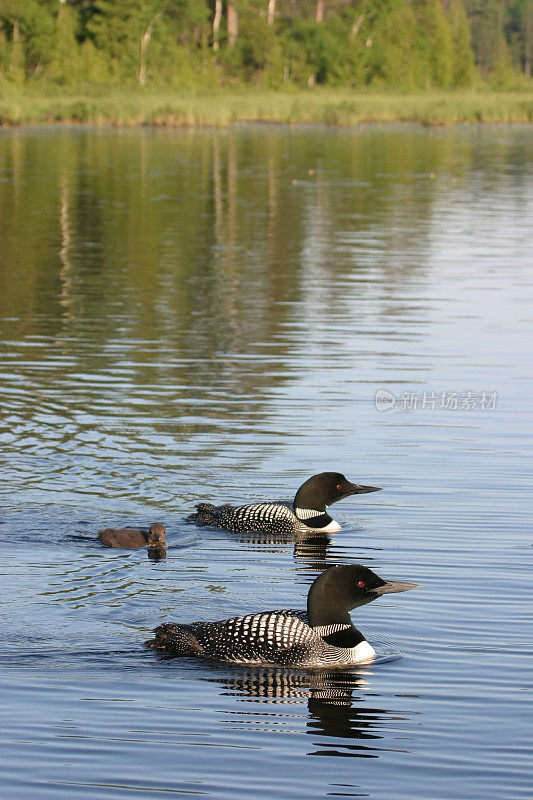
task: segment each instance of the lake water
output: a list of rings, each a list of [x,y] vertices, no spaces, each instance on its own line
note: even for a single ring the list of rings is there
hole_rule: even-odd
[[[529,127],[290,129],[257,126],[225,131],[38,128],[0,131],[1,500],[2,785],[6,798],[168,798],[172,794],[227,799],[366,797],[376,800],[530,800],[533,794],[531,469],[532,465],[533,137]],[[304,607],[309,584],[326,565],[362,561],[384,577],[424,584],[418,591],[384,597],[353,613],[355,621],[381,656],[371,666],[335,673],[209,665],[185,659],[162,660],[142,647],[152,628],[164,621],[211,619],[281,607]],[[323,540],[238,535],[184,523],[196,502],[290,498],[306,477],[323,470],[342,471],[352,480],[383,487],[382,492],[344,500],[331,509],[343,531]],[[150,561],[145,551],[105,550],[95,538],[99,527],[164,522],[169,542],[166,560]]]

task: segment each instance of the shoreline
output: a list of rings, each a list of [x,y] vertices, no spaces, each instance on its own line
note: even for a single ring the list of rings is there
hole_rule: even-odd
[[[95,126],[191,128],[208,127],[226,128],[249,124],[302,126],[316,124],[332,127],[351,127],[364,124],[417,123],[429,127],[445,127],[463,124],[528,124],[533,122],[533,88],[505,91],[490,90],[406,92],[401,94],[389,92],[360,92],[344,89],[319,89],[295,91],[249,90],[228,90],[203,94],[154,89],[134,89],[107,91],[95,89],[72,92],[41,93],[4,88],[0,95],[0,126],[5,127],[48,125],[91,125]]]
[[[529,121],[488,121],[474,122],[464,121],[428,124],[414,120],[363,121],[350,124],[329,124],[322,122],[287,122],[248,120],[242,120],[222,125],[208,122],[199,124],[191,123],[169,124],[102,122],[96,123],[65,119],[66,120],[48,122],[0,123],[0,136],[2,131],[31,130],[45,129],[52,130],[84,130],[137,130],[141,129],[157,131],[227,131],[257,127],[262,128],[302,130],[314,128],[344,131],[369,128],[405,128],[412,127],[437,131],[463,128],[470,129],[531,127],[533,123]]]

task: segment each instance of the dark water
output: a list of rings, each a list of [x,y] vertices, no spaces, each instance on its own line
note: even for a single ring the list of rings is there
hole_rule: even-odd
[[[531,305],[533,298],[533,138],[530,128],[461,128],[440,132],[408,127],[339,131],[248,128],[234,131],[10,130],[0,132],[0,256],[2,505],[2,785],[6,798],[165,798],[173,794],[233,799],[367,797],[383,800],[520,799],[532,797],[531,465],[532,461]],[[381,655],[373,665],[338,673],[212,666],[185,660],[160,660],[141,646],[155,624],[168,620],[218,619],[242,612],[304,605],[308,585],[326,564],[362,561],[383,576],[423,583],[418,591],[383,598],[357,611],[356,622]],[[183,520],[200,498],[223,501],[290,497],[304,478],[329,468],[385,491],[338,503],[333,509],[344,530],[329,539],[295,543],[291,537],[262,538],[188,526]],[[170,543],[166,560],[151,562],[144,551],[105,551],[94,538],[100,526],[165,522]]]

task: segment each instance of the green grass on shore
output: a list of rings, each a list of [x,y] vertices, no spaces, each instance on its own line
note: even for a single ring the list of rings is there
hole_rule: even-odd
[[[295,91],[239,90],[222,90],[208,94],[136,89],[130,90],[40,93],[3,87],[0,91],[0,125],[16,125],[52,123],[80,123],[96,125],[211,126],[223,127],[250,122],[293,124],[320,123],[335,126],[348,126],[363,123],[416,122],[427,125],[449,125],[461,123],[533,123],[533,89],[509,91],[434,91],[406,93],[359,91],[347,89],[319,89]]]

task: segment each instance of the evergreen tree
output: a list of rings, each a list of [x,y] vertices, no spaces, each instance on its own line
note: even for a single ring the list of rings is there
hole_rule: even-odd
[[[504,6],[501,0],[466,0],[466,6],[470,21],[474,48],[477,64],[483,77],[487,77],[494,68],[496,60],[501,60],[504,14]]]
[[[113,77],[131,82],[135,79],[141,86],[145,85],[151,73],[157,78],[158,74],[166,82],[173,82],[173,76],[182,68],[186,71],[190,69],[197,50],[206,46],[209,26],[207,5],[201,0],[146,0],[141,4],[131,0],[95,0],[95,10],[87,26],[96,46],[108,61],[110,72]],[[175,66],[169,71],[168,64]]]
[[[462,0],[449,0],[447,14],[450,21],[453,45],[453,62],[452,85],[457,87],[464,86],[471,86],[475,81],[475,64],[471,41],[471,35],[470,26]]]
[[[516,71],[523,72],[527,78],[531,78],[531,68],[533,45],[533,0],[511,0],[507,6],[504,26],[505,36],[508,43],[513,65]]]
[[[72,82],[78,80],[82,77],[81,66],[80,49],[76,34],[78,23],[77,10],[67,5],[65,0],[60,0],[59,7],[55,21],[55,28],[53,36],[53,50],[47,70],[47,74],[58,81],[64,83]]]
[[[4,0],[0,5],[0,16],[4,33],[11,42],[8,74],[13,79],[19,81],[25,77],[36,78],[46,74],[48,66],[54,55],[56,43],[55,39],[56,15],[60,8],[59,0],[26,0],[22,3],[12,0]]]
[[[394,86],[404,88],[413,88],[422,82],[423,66],[415,50],[416,36],[416,20],[411,5],[403,0],[367,0],[362,9],[366,17],[365,26],[366,68],[367,82],[376,85]]]
[[[453,47],[451,30],[439,0],[415,0],[413,7],[417,23],[417,28],[415,36],[415,43],[424,67],[424,85],[429,88],[430,86],[447,87],[451,85],[453,77]]]
[[[140,64],[140,46],[142,31],[141,15],[139,11],[139,4],[133,0],[95,0],[93,13],[87,25],[87,29],[93,40],[96,47],[102,55],[113,78],[127,80],[138,79]]]
[[[14,0],[0,0],[0,15],[2,38],[0,42],[1,48],[0,56],[3,75],[7,80],[17,83],[22,82],[25,77],[25,52],[23,40],[23,14],[19,4]]]

